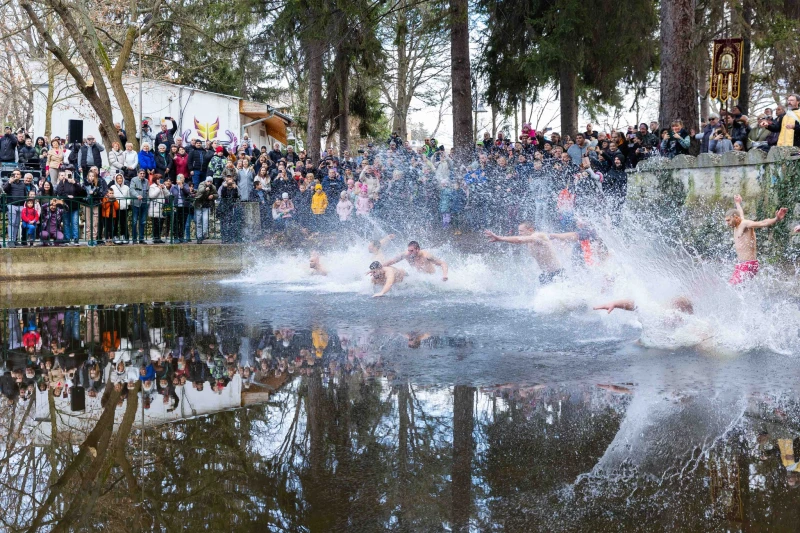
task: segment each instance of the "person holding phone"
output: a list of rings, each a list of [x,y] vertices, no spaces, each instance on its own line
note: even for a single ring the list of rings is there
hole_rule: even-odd
[[[165,147],[167,154],[171,149],[171,147],[174,143],[174,136],[178,129],[176,121],[171,117],[165,117],[161,124],[161,131],[155,136],[154,146],[159,147],[163,144]],[[166,121],[171,121],[172,127],[168,129]]]
[[[733,151],[733,145],[729,135],[727,133],[726,129],[724,125],[717,128],[714,132],[709,142],[709,153],[722,154],[728,152]]]
[[[662,138],[661,149],[667,157],[672,158],[678,155],[684,155],[688,154],[691,140],[689,133],[684,128],[681,120],[676,120],[671,123],[671,128],[663,133]]]
[[[65,199],[64,204],[65,213],[63,218],[64,226],[64,238],[68,245],[77,246],[79,242],[80,209],[81,203],[79,199],[87,196],[86,190],[75,178],[71,171],[59,170],[58,172],[56,188],[56,195]]]

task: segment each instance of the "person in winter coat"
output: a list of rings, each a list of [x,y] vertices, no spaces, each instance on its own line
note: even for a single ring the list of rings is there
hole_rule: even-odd
[[[131,206],[130,194],[130,187],[125,184],[123,173],[115,175],[114,182],[110,185],[118,204],[118,208],[116,230],[114,244],[127,244],[129,241],[129,234],[127,222],[127,215]]]
[[[212,179],[209,175],[200,185],[195,195],[194,205],[195,213],[196,237],[199,245],[209,236],[209,221],[211,210],[214,205],[214,201],[217,197],[217,190],[213,183]]]
[[[187,165],[187,169],[191,176],[192,183],[195,189],[199,188],[200,182],[204,180],[204,173],[207,167],[206,153],[202,145],[202,141],[197,138],[194,142],[193,148],[188,152]],[[189,174],[185,174],[187,177]]]
[[[191,203],[192,194],[189,186],[185,181],[184,174],[179,174],[174,185],[170,188],[171,202],[173,210],[173,238],[174,242],[180,243],[184,242],[183,237],[183,232],[186,220]]]
[[[237,170],[237,184],[242,201],[249,201],[250,195],[252,188],[254,177],[253,169],[250,167],[248,158],[247,159],[242,160],[242,167]]]
[[[189,155],[184,147],[180,146],[177,150],[177,153],[173,157],[173,171],[177,178],[177,175],[183,175],[185,179],[191,177],[189,169]],[[198,184],[199,186],[199,179]]]
[[[36,231],[40,218],[39,211],[36,209],[34,200],[30,199],[26,201],[26,203],[21,212],[22,227],[29,247],[33,246],[36,236]]]
[[[89,170],[83,183],[87,198],[91,201],[84,209],[84,216],[87,238],[90,241],[96,238],[96,244],[100,245],[104,244],[102,232],[97,230],[100,226],[100,206],[108,191],[108,186],[105,179],[100,178],[96,171]]]
[[[165,144],[159,144],[157,153],[155,155],[155,173],[165,177],[169,176],[173,164],[172,157],[169,153]]]
[[[602,182],[602,188],[608,210],[611,216],[612,222],[616,225],[619,223],[622,209],[624,206],[627,194],[627,174],[625,170],[624,160],[620,157],[616,157],[611,164],[606,167]]]
[[[63,231],[63,220],[64,210],[60,203],[51,201],[48,206],[43,212],[41,216],[41,226],[40,235],[43,245],[55,244],[59,244],[63,242],[65,238]]]
[[[240,203],[240,196],[238,187],[233,176],[228,176],[223,186],[220,191],[220,201],[218,209],[223,243],[231,243],[240,241],[241,210]]]
[[[91,167],[96,167],[100,168],[102,165],[101,153],[104,151],[104,147],[96,142],[93,135],[88,135],[86,144],[82,145],[78,152],[78,159],[76,167],[81,169],[82,175],[86,177]]]
[[[18,162],[21,167],[27,169],[38,169],[38,157],[32,139],[28,138],[24,140],[24,144],[18,147]]]
[[[713,112],[708,118],[708,123],[703,128],[703,130],[695,135],[695,139],[701,141],[701,148],[700,153],[709,153],[709,144],[714,132],[719,126],[719,116]]]
[[[126,143],[122,158],[122,170],[124,177],[125,183],[129,184],[131,179],[132,179],[137,175],[139,162],[138,161],[138,154],[133,148],[133,143]]]
[[[263,186],[261,181],[255,180],[253,184],[253,189],[250,194],[249,202],[257,202],[259,206],[260,224],[262,232],[268,231],[271,219],[270,206],[271,200],[268,192],[264,190]]]
[[[340,198],[337,204],[336,211],[340,222],[345,223],[349,222],[351,218],[353,212],[354,206],[345,190],[340,193]]]
[[[323,187],[320,183],[314,186],[314,192],[311,204],[311,211],[313,215],[312,222],[313,220],[312,227],[318,231],[321,230],[324,225],[324,219],[328,205],[328,198],[323,189]]]
[[[111,174],[114,175],[121,173],[124,166],[124,153],[121,149],[121,146],[119,142],[112,142],[111,149],[108,153],[108,159],[109,165],[111,169]]]
[[[161,239],[161,232],[164,225],[164,220],[167,215],[167,211],[166,207],[170,204],[170,195],[171,183],[169,179],[162,183],[156,178],[149,187],[148,192],[149,201],[148,208],[148,213],[151,219],[153,230],[153,244],[162,244],[166,242]]]
[[[212,177],[212,180],[216,189],[219,189],[223,183],[223,173],[227,164],[227,160],[224,154],[224,147],[218,146],[214,149],[215,152],[209,163],[207,175]]]
[[[724,126],[722,126],[716,130],[709,142],[709,152],[717,154],[722,154],[728,152],[733,151],[733,144],[729,136],[726,132]]]
[[[19,143],[16,135],[14,135],[10,126],[6,126],[4,129],[4,134],[0,140],[0,163],[15,163],[17,158],[16,150]]]
[[[172,121],[172,127],[168,129],[166,122],[162,122],[161,126],[161,130],[155,137],[155,145],[159,147],[163,144],[165,147],[167,152],[169,152],[171,147],[174,143],[174,137],[178,127],[176,121],[170,117],[165,117],[164,121]]]
[[[268,153],[268,157],[276,164],[284,157],[280,149],[280,144],[276,142],[273,146],[273,150]]]
[[[676,120],[671,123],[671,131],[665,131],[662,137],[661,148],[663,154],[668,158],[672,158],[678,155],[683,155],[688,154],[689,148],[691,141],[690,137],[683,127],[682,121]]]
[[[145,169],[141,169],[135,177],[130,181],[129,194],[131,198],[131,235],[133,243],[145,244],[145,229],[148,212],[149,182]]]
[[[117,215],[119,211],[119,202],[115,197],[113,189],[109,188],[104,199],[103,199],[100,208],[100,234],[107,245],[113,245],[117,241],[115,228],[117,219]]]
[[[47,166],[51,181],[51,182],[55,183],[58,178],[59,170],[64,161],[65,151],[61,146],[59,139],[54,139],[51,143],[51,147],[47,153]]]
[[[57,196],[62,197],[65,211],[63,216],[64,228],[64,236],[68,244],[77,245],[79,240],[80,198],[86,197],[86,191],[74,176],[71,171],[60,171],[57,176],[56,191]]]
[[[141,149],[138,154],[139,169],[145,171],[148,177],[155,173],[156,165],[155,154],[151,151],[151,147],[149,143],[146,142],[142,144]]]

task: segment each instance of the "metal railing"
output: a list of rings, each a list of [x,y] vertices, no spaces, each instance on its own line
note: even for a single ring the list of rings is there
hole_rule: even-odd
[[[110,199],[89,197],[73,198],[53,196],[15,197],[0,194],[0,228],[2,235],[0,239],[3,248],[39,242],[44,245],[85,244],[92,246],[104,244],[134,244],[149,240],[154,243],[176,244],[189,241],[197,242],[199,236],[206,240],[221,240],[225,242],[241,242],[242,217],[239,202],[225,201],[208,208],[195,208],[193,200],[189,199],[183,206],[177,206],[172,198],[156,199],[129,197],[114,197],[115,208]],[[34,207],[39,210],[39,222],[32,228],[22,221],[22,213],[28,200],[34,200]],[[61,211],[57,221],[52,227],[46,227],[45,211],[50,209],[50,202],[55,202]],[[198,222],[202,230],[198,235]]]

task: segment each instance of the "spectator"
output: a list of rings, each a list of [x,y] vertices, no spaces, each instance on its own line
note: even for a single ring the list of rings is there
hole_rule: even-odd
[[[242,201],[249,201],[254,179],[254,175],[252,167],[250,167],[248,159],[243,159],[241,168],[237,170],[237,176],[236,180],[239,191],[240,197]]]
[[[2,186],[4,193],[9,197],[7,201],[8,247],[15,247],[18,239],[21,221],[21,213],[23,208],[22,201],[27,196],[25,186],[22,180],[21,171],[13,170],[9,180]]]
[[[175,176],[180,175],[191,178],[191,175],[189,171],[189,156],[185,148],[181,146],[177,150],[173,157],[173,164],[172,166]],[[199,176],[198,178],[198,186],[199,184]],[[176,148],[173,144],[173,149]]]
[[[37,154],[37,156],[41,156],[42,151],[43,151],[47,150],[47,146],[45,138],[40,136],[41,137],[37,137],[34,144],[34,148]]]
[[[95,166],[99,168],[102,164],[101,154],[104,150],[103,146],[96,143],[93,135],[88,135],[86,144],[85,144],[80,147],[78,154],[77,168],[80,168],[83,176],[86,177],[90,168]]]
[[[234,176],[230,175],[226,177],[224,185],[220,190],[220,202],[217,211],[219,216],[222,241],[224,243],[231,243],[240,241],[240,227],[241,223],[240,204],[240,197],[238,188]]]
[[[280,143],[276,142],[273,146],[273,149],[268,153],[268,157],[271,159],[274,164],[276,164],[284,157],[280,149]]]
[[[90,199],[90,204],[84,207],[85,234],[88,240],[96,240],[96,244],[101,245],[105,244],[102,231],[98,231],[100,224],[100,209],[103,199],[107,196],[108,186],[105,180],[99,177],[99,173],[93,166],[92,169],[87,169],[87,173],[83,183],[86,192],[86,196]]]
[[[171,155],[168,153],[166,144],[158,144],[158,151],[155,155],[155,168],[154,173],[167,178],[171,172],[173,163]]]
[[[155,136],[154,143],[160,149],[161,144],[165,146],[165,151],[169,152],[171,147],[174,143],[174,136],[178,129],[176,121],[171,117],[165,117],[164,121],[172,121],[172,127],[168,129],[168,127],[166,123],[162,121],[161,126],[161,131]]]
[[[337,214],[341,223],[346,223],[350,221],[354,207],[346,191],[342,191],[336,209]]]
[[[201,183],[195,195],[194,209],[197,243],[200,244],[209,237],[208,231],[209,229],[209,221],[211,209],[217,196],[217,191],[210,176],[206,180]]]
[[[173,238],[173,242],[184,243],[183,233],[192,195],[189,185],[185,183],[185,179],[183,174],[178,174],[175,184],[171,188],[170,193],[172,197],[171,201],[173,212],[173,219],[172,226],[174,229],[172,234]]]
[[[119,200],[116,199],[113,188],[109,188],[101,203],[100,212],[100,231],[97,239],[102,238],[106,245],[111,245],[116,244],[116,233],[115,228],[117,220],[117,215],[119,211]]]
[[[122,161],[122,171],[125,183],[129,184],[131,179],[133,179],[137,174],[138,160],[138,156],[137,152],[133,150],[133,143],[125,143],[126,150],[123,152]]]
[[[681,120],[676,120],[671,123],[671,131],[665,132],[662,136],[661,150],[667,157],[672,158],[678,155],[683,155],[688,154],[690,143],[690,136],[683,128],[683,124]]]
[[[588,149],[589,147],[585,135],[580,133],[576,135],[576,141],[567,151],[575,165],[580,165],[582,160],[587,154]],[[587,124],[587,130],[591,128],[591,124]]]
[[[260,225],[262,233],[268,230],[270,225],[271,215],[270,211],[271,209],[269,194],[264,190],[262,182],[263,181],[255,180],[253,184],[253,189],[250,194],[249,201],[257,203],[259,207]]]
[[[118,211],[116,221],[116,227],[114,233],[114,244],[129,244],[129,234],[127,222],[127,214],[131,206],[130,191],[130,187],[125,183],[123,174],[116,174],[110,188],[113,192],[118,204]]]
[[[36,239],[36,232],[40,216],[38,211],[35,206],[35,200],[29,199],[25,201],[25,205],[21,211],[21,215],[22,227],[25,234],[28,246],[32,247]]]
[[[65,151],[61,146],[59,139],[53,139],[51,142],[51,147],[47,152],[47,166],[51,181],[52,182],[57,181],[60,168],[64,161]]]
[[[18,147],[18,162],[21,168],[38,170],[39,164],[39,159],[31,138],[25,139],[23,144]]]
[[[194,147],[188,155],[187,162],[187,170],[191,173],[193,186],[197,189],[204,178],[204,172],[207,168],[206,153],[202,146],[201,140],[197,139],[194,142]]]
[[[115,123],[114,125],[117,132],[119,139],[120,146],[127,146],[128,142],[126,131],[122,128],[120,123]]]
[[[72,171],[59,171],[57,177],[56,194],[60,197],[64,198],[63,202],[65,211],[63,216],[64,228],[64,237],[68,244],[77,246],[79,242],[79,235],[80,199],[86,197],[86,191],[73,174]]]
[[[794,110],[798,109],[798,95],[790,95],[787,100],[787,104],[784,115],[778,115],[778,119],[770,123],[766,120],[762,121],[760,125],[772,132],[778,133],[777,146],[791,146],[800,147],[800,121]],[[0,155],[0,160],[2,160],[2,156]],[[1,141],[0,146],[2,147]]]
[[[41,215],[41,229],[40,234],[43,246],[47,246],[51,244],[58,245],[64,242],[65,238],[63,220],[64,210],[60,202],[51,201]]]
[[[749,121],[748,116],[740,115],[734,117],[734,118],[730,132],[731,141],[734,143],[739,140],[745,147],[747,145],[749,133],[751,129],[749,125]]]
[[[151,146],[147,141],[141,144],[141,149],[138,154],[138,162],[140,171],[143,170],[149,179],[154,174],[156,167],[156,161],[155,156],[151,150]]]
[[[752,128],[748,137],[750,146],[754,148],[764,149],[768,149],[767,145],[767,141],[771,133],[766,127],[762,125],[767,119],[766,115],[763,114],[757,117],[756,127]]]
[[[4,134],[2,138],[0,138],[0,164],[5,163],[16,163],[17,158],[17,154],[16,152],[18,144],[18,138],[12,133],[12,129],[9,125],[4,128]]]
[[[148,213],[151,219],[153,230],[153,244],[162,244],[166,242],[161,237],[162,229],[165,229],[164,219],[167,215],[167,211],[166,207],[169,205],[171,184],[169,178],[164,182],[161,181],[162,176],[154,173],[153,180],[148,189]]]
[[[111,149],[108,153],[108,160],[112,175],[115,175],[122,172],[124,165],[124,153],[121,149],[120,142],[114,141],[111,145]]]
[[[227,165],[227,160],[224,154],[224,148],[218,145],[214,150],[214,154],[209,163],[208,169],[208,173],[212,178],[215,188],[218,189],[222,186],[223,180],[223,173]]]
[[[700,153],[707,153],[710,151],[709,144],[715,130],[719,125],[719,116],[715,113],[711,113],[708,118],[708,123],[702,125],[702,131],[696,134],[695,138],[701,142],[701,146]]]
[[[709,143],[709,149],[711,153],[722,154],[733,150],[733,145],[728,134],[727,133],[723,125],[715,130],[714,134]]]
[[[131,224],[131,235],[133,243],[145,244],[145,229],[148,212],[149,182],[147,177],[146,170],[142,169],[138,173],[130,182],[129,191],[131,198],[132,215]]]

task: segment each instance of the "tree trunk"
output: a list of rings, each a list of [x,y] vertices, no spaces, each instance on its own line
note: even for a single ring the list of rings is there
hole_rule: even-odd
[[[521,112],[522,122],[523,124],[528,122],[527,111],[527,107],[526,96],[524,95],[522,96],[521,107]]]
[[[309,84],[308,115],[306,142],[308,155],[316,165],[320,162],[322,119],[321,108],[322,90],[323,56],[325,48],[324,42],[319,40],[312,40],[307,45],[307,55]]]
[[[451,32],[451,67],[453,122],[453,141],[456,152],[456,157],[463,160],[469,157],[474,147],[474,143],[472,127],[472,105],[469,38],[468,0],[450,0]]]
[[[469,521],[472,505],[471,497],[472,461],[474,444],[473,439],[474,422],[473,409],[475,388],[463,385],[455,385],[454,390],[453,427],[453,447],[452,482],[451,486],[452,500],[451,521],[454,533],[469,531]]]
[[[408,79],[409,61],[406,47],[406,43],[408,32],[408,24],[405,8],[407,3],[403,0],[400,7],[397,17],[397,26],[395,44],[398,50],[398,59],[396,93],[396,106],[392,124],[392,132],[398,132],[401,138],[405,140],[407,137],[407,119],[410,102],[408,95]]]
[[[751,69],[750,64],[752,39],[751,39],[753,11],[752,0],[742,0],[742,14],[741,35],[743,39],[742,69],[740,81],[741,90],[737,103],[743,114],[749,114],[750,89]]]
[[[492,104],[491,108],[492,134],[492,139],[495,139],[497,134],[497,119],[498,111],[496,106]]]
[[[345,51],[341,50],[337,53],[336,69],[336,73],[338,77],[338,99],[339,107],[338,111],[339,133],[339,142],[340,156],[345,150],[349,150],[349,63],[350,63]]]
[[[574,66],[564,61],[562,61],[559,71],[559,89],[561,116],[561,136],[569,135],[574,137],[578,129],[578,116],[577,93],[577,75]]]
[[[694,23],[696,0],[674,0],[660,3],[661,70],[659,124],[665,128],[674,120],[682,120],[686,129],[698,128],[697,89],[697,79],[692,58],[692,41],[690,37],[694,34]]]
[[[45,113],[45,125],[44,136],[49,139],[52,133],[52,118],[55,95],[55,61],[51,57],[49,53],[46,60],[48,83],[47,99]]]

